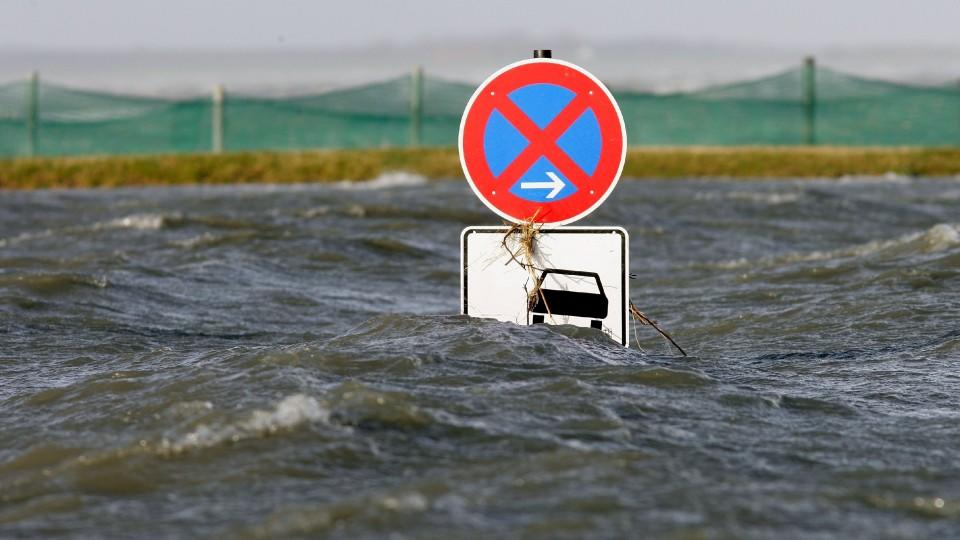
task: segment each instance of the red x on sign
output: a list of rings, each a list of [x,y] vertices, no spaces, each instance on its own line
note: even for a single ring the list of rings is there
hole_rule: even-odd
[[[489,208],[506,219],[516,222],[532,219],[546,225],[563,225],[586,216],[602,203],[616,184],[622,170],[626,147],[624,124],[619,109],[610,93],[595,77],[575,65],[553,59],[537,59],[515,63],[495,73],[477,89],[467,106],[461,123],[460,138],[460,157],[465,174],[473,190]]]
[[[587,108],[588,102],[584,96],[578,94],[551,122],[545,129],[541,130],[519,107],[503,95],[496,102],[495,108],[529,141],[529,146],[497,177],[500,182],[516,181],[540,156],[545,156],[577,185],[585,185],[590,177],[567,154],[556,145],[556,141]]]

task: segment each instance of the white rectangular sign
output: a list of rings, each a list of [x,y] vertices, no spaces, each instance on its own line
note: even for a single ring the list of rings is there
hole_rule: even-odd
[[[628,345],[627,314],[629,302],[628,277],[629,243],[627,231],[618,227],[569,227],[542,229],[536,233],[532,253],[526,254],[521,242],[521,233],[506,227],[467,227],[461,235],[462,268],[461,273],[462,313],[474,317],[488,318],[525,325],[542,323],[551,324],[568,324],[599,329],[624,346]]]

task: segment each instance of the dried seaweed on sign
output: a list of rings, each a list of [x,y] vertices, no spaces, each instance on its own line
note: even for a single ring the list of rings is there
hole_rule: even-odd
[[[534,221],[539,211],[523,222],[508,224],[508,229],[503,238],[501,244],[510,256],[510,260],[505,264],[516,263],[528,273],[534,288],[527,290],[527,309],[529,313],[537,303],[538,297],[542,302],[551,321],[553,321],[553,316],[545,296],[541,290],[541,284],[536,272],[544,270],[534,265],[534,257],[536,253],[536,240],[543,225]],[[510,247],[513,242],[519,245],[515,247]]]

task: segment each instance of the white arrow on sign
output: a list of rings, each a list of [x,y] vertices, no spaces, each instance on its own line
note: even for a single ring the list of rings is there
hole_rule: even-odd
[[[566,185],[560,177],[552,171],[545,172],[546,174],[551,180],[547,182],[522,182],[520,186],[523,189],[552,189],[552,191],[546,195],[546,199],[553,199]]]

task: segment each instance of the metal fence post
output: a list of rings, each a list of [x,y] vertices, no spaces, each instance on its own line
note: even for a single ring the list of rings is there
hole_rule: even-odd
[[[39,76],[38,72],[34,71],[30,74],[26,90],[26,109],[25,113],[26,125],[26,135],[27,139],[26,152],[27,156],[35,156],[37,152],[37,146],[39,122],[39,105],[38,101],[39,85]]]
[[[804,59],[803,71],[802,69],[803,89],[804,121],[804,140],[806,145],[814,145],[817,143],[816,136],[816,66],[814,57],[809,56]]]
[[[225,91],[223,85],[219,84],[214,87],[212,95],[211,133],[212,137],[212,151],[218,154],[223,152],[224,148],[224,105]]]
[[[410,128],[410,146],[416,147],[421,145],[422,141],[423,92],[423,70],[421,66],[417,66],[413,71],[411,75]]]

